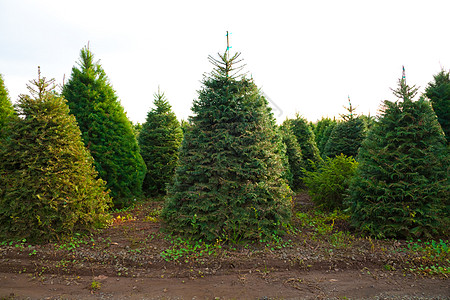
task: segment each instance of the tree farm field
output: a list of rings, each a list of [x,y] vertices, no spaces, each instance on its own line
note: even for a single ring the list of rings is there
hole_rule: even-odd
[[[112,222],[107,228],[85,235],[77,235],[73,238],[40,245],[29,243],[25,240],[0,244],[0,299],[318,299],[446,299],[450,298],[449,263],[450,252],[448,240],[439,239],[434,241],[380,240],[361,236],[350,229],[345,215],[341,213],[318,213],[306,192],[300,192],[294,198],[294,217],[284,236],[252,242],[228,241],[217,240],[214,244],[195,242],[169,236],[161,230],[159,215],[163,205],[163,201],[151,201],[138,203],[125,210],[112,212]]]

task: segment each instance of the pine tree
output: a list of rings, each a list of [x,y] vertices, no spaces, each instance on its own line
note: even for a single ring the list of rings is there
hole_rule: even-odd
[[[304,163],[306,169],[311,171],[311,165],[310,160],[315,163],[321,161],[320,153],[316,143],[314,134],[310,125],[306,119],[297,114],[295,119],[288,119],[282,124],[289,123],[301,149]]]
[[[448,143],[450,143],[450,72],[446,72],[442,69],[441,72],[434,76],[434,82],[429,83],[425,93],[426,97],[430,99],[434,110],[438,118],[438,122],[439,122],[445,134]]]
[[[332,131],[336,125],[337,123],[335,119],[325,118],[320,119],[315,125],[314,130],[314,134],[317,146],[322,157],[324,158],[324,154],[323,156],[325,146],[330,136]]]
[[[103,181],[99,179],[93,165],[93,159],[82,143],[80,131],[73,116],[69,115],[69,109],[64,99],[55,94],[53,80],[48,81],[39,74],[39,78],[32,81],[28,88],[32,96],[20,95],[18,103],[18,111],[20,116],[9,123],[11,138],[6,141],[0,152],[0,238],[5,239],[24,239],[36,242],[42,242],[81,230],[87,230],[105,223],[108,215],[106,211],[110,200]]]
[[[394,91],[394,95],[403,100],[395,102],[385,101],[381,116],[368,135],[367,139],[363,143],[358,156],[359,165],[356,174],[349,188],[349,201],[352,225],[375,236],[390,237],[428,236],[448,229],[450,189],[449,184],[449,156],[445,139],[434,112],[429,103],[423,99],[413,102],[413,99],[417,92],[417,88],[408,86],[403,77],[399,82],[399,87]]]
[[[94,61],[94,56],[88,48],[83,48],[81,52],[81,57],[77,67],[73,67],[71,77],[63,89],[63,95],[68,101],[71,113],[75,116],[81,130],[84,143],[94,158],[96,168],[101,178],[106,181],[116,207],[128,206],[132,199],[142,194],[142,184],[146,171],[145,164],[140,154],[136,138],[133,132],[132,124],[128,119],[104,71],[99,63]]]
[[[280,233],[282,223],[289,220],[291,205],[291,191],[281,175],[284,171],[279,154],[280,145],[278,140],[275,121],[267,102],[252,80],[238,74],[240,67],[237,68],[239,53],[229,58],[227,52],[217,60],[209,57],[215,68],[211,73],[203,78],[203,86],[192,108],[194,114],[186,131],[180,152],[180,161],[176,173],[174,184],[171,189],[162,214],[169,232],[207,241],[225,240],[229,242],[267,237]]]
[[[341,115],[343,121],[337,123],[332,132],[326,144],[323,152],[323,156],[332,158],[343,154],[346,156],[356,158],[360,146],[366,135],[365,123],[363,119],[358,117],[355,113],[355,111],[350,102],[350,106],[345,108],[349,113],[345,115]]]
[[[147,166],[147,173],[144,180],[143,187],[144,193],[148,196],[154,196],[166,193],[166,186],[172,182],[178,160],[179,148],[183,138],[183,134],[179,123],[171,107],[164,94],[159,92],[154,95],[154,104],[155,108],[148,112],[146,121],[142,126],[138,140],[142,156]]]
[[[280,128],[280,132],[282,136],[282,140],[285,145],[286,149],[286,154],[288,161],[288,167],[291,175],[290,177],[289,184],[292,190],[296,191],[300,189],[303,185],[302,178],[304,174],[303,173],[304,164],[301,149],[294,134],[293,133],[289,123],[284,123]]]
[[[0,73],[0,138],[2,138],[4,129],[6,126],[16,114],[13,107],[8,94],[2,75]]]

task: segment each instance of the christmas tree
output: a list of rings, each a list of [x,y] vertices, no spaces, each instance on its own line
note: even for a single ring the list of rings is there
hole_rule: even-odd
[[[350,186],[348,204],[350,208],[352,225],[375,236],[390,237],[429,236],[441,233],[448,228],[450,190],[449,185],[449,155],[445,139],[434,112],[429,103],[422,99],[413,101],[418,88],[407,86],[404,75],[399,81],[399,88],[394,91],[394,95],[400,99],[395,102],[385,101],[379,121],[375,124],[362,144],[358,157],[359,164],[356,175]]]
[[[158,92],[155,96],[154,103],[155,108],[148,112],[146,121],[143,125],[138,138],[141,154],[147,166],[147,171],[143,185],[143,191],[148,196],[154,196],[166,193],[166,185],[172,183],[176,165],[178,161],[179,148],[183,138],[183,134],[179,123],[169,103],[163,93]]]
[[[283,223],[289,221],[291,208],[291,190],[281,175],[284,171],[280,155],[280,140],[277,134],[275,121],[267,102],[251,79],[239,74],[239,52],[230,58],[228,50],[217,59],[209,57],[215,69],[202,80],[203,86],[192,108],[194,114],[186,130],[180,153],[180,161],[176,173],[175,180],[164,208],[162,215],[166,223],[166,231],[191,238],[212,241],[219,239],[235,242],[263,237],[270,237],[274,234],[279,234]]]
[[[426,97],[430,99],[433,108],[438,118],[438,120],[445,134],[448,143],[450,143],[450,72],[446,72],[442,69],[441,72],[434,76],[434,82],[430,82],[427,87],[425,93]]]
[[[88,48],[82,48],[81,57],[77,67],[73,67],[71,77],[63,89],[63,96],[67,99],[71,113],[75,116],[82,133],[83,141],[95,160],[95,166],[101,178],[106,181],[116,207],[128,206],[134,198],[142,195],[142,184],[146,171],[145,164],[140,154],[138,144],[133,129],[132,124],[128,119],[104,71],[99,63],[94,61],[94,56]]]
[[[28,88],[32,96],[20,95],[18,103],[19,117],[10,122],[10,139],[7,139],[0,151],[0,225],[0,235],[2,239],[26,239],[30,241],[41,242],[58,238],[63,235],[69,235],[76,231],[91,229],[105,223],[107,219],[107,210],[110,200],[103,181],[99,179],[93,165],[93,159],[82,143],[80,131],[73,116],[69,115],[69,109],[64,99],[55,93],[53,82],[40,77],[32,81]]]

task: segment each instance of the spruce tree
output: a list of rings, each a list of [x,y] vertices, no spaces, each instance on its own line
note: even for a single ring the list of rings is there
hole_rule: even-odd
[[[69,115],[69,109],[65,100],[54,92],[53,80],[48,81],[40,76],[27,87],[32,95],[20,95],[18,103],[18,111],[20,116],[9,123],[10,135],[0,150],[0,238],[10,240],[25,239],[36,242],[42,242],[60,237],[81,230],[88,230],[105,223],[108,215],[106,211],[110,200],[103,181],[99,179],[93,165],[93,159],[83,144],[80,131],[73,116]]]
[[[238,74],[240,67],[237,68],[239,53],[229,58],[228,51],[217,60],[209,57],[215,68],[210,74],[205,76],[202,82],[203,86],[191,109],[194,114],[190,119],[190,126],[186,127],[186,131],[181,148],[179,166],[162,215],[166,223],[166,231],[191,238],[212,241],[219,239],[229,242],[267,237],[280,233],[282,223],[289,221],[291,205],[291,190],[281,175],[284,171],[279,153],[280,146],[277,134],[275,121],[267,102],[252,80]]]
[[[326,144],[329,138],[334,127],[337,123],[335,119],[325,118],[323,118],[317,122],[314,127],[314,134],[317,146],[321,155],[323,159],[324,157],[323,153]]]
[[[154,108],[148,112],[146,121],[142,126],[138,140],[140,148],[141,154],[147,167],[147,171],[143,185],[143,191],[148,196],[156,196],[166,193],[166,186],[172,182],[178,160],[179,148],[183,138],[183,134],[179,123],[171,107],[164,94],[159,92],[154,95]]]
[[[282,136],[282,140],[285,145],[286,149],[286,154],[288,161],[288,165],[289,171],[291,175],[290,177],[289,184],[292,190],[297,191],[303,186],[302,181],[304,164],[301,149],[294,134],[293,133],[289,123],[284,123],[280,128],[280,132]]]
[[[138,144],[131,123],[128,119],[104,71],[99,63],[94,61],[94,56],[88,48],[82,48],[78,67],[73,66],[71,77],[63,89],[63,95],[68,101],[70,111],[76,118],[82,133],[83,141],[95,160],[95,166],[101,178],[107,182],[107,186],[111,191],[115,207],[120,207],[129,205],[133,199],[142,195],[142,184],[146,171],[145,164],[140,154]]]
[[[314,133],[310,125],[305,118],[301,117],[297,112],[295,119],[288,119],[282,124],[289,123],[301,149],[304,163],[306,169],[311,170],[312,166],[310,161],[316,163],[321,161],[320,153],[316,143]]]
[[[429,83],[425,93],[426,97],[431,101],[433,108],[438,118],[438,122],[439,122],[445,134],[448,143],[450,143],[450,72],[446,72],[442,69],[441,72],[434,76],[434,82]]]
[[[2,75],[0,73],[0,137],[1,139],[3,135],[2,133],[7,124],[8,124],[15,115],[15,112],[9,97]]]
[[[343,121],[337,123],[332,132],[326,144],[323,152],[323,156],[332,158],[343,154],[348,157],[356,158],[360,146],[366,135],[365,122],[355,114],[354,109],[351,104],[347,109],[348,113],[347,115],[341,115]]]
[[[429,103],[422,98],[417,101],[413,101],[418,88],[407,86],[404,77],[399,80],[399,87],[394,91],[394,95],[401,99],[395,102],[385,101],[379,121],[375,124],[362,144],[358,157],[359,164],[356,175],[349,188],[349,202],[352,225],[375,236],[391,237],[430,236],[448,229],[450,191],[449,186],[449,155],[445,139],[434,112]]]

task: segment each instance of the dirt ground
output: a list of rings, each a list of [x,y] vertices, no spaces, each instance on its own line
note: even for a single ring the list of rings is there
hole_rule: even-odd
[[[345,235],[335,235],[342,237],[339,243],[330,243],[328,238],[306,228],[290,234],[276,244],[229,246],[225,245],[191,251],[188,245],[172,243],[160,230],[160,223],[156,215],[162,204],[153,202],[137,206],[132,210],[115,213],[112,226],[96,233],[71,240],[41,245],[30,245],[23,241],[0,246],[0,299],[450,299],[450,280],[444,276],[426,276],[406,271],[405,267],[419,258],[404,250],[404,241],[375,241],[365,238],[349,238]],[[306,194],[296,196],[297,209],[307,212],[312,206]],[[335,232],[348,230],[346,223],[333,222]],[[168,250],[166,257],[160,254]]]

